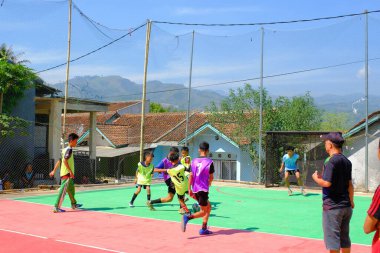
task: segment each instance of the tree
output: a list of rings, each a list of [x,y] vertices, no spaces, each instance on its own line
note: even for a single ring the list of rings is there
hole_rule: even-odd
[[[151,102],[150,105],[150,113],[161,113],[170,112],[174,112],[178,111],[178,110],[172,107],[173,106],[165,107],[163,106],[159,103]]]
[[[241,140],[252,144],[242,147],[248,150],[253,161],[257,162],[258,155],[257,150],[257,144],[259,140],[259,119],[260,97],[260,90],[255,90],[248,83],[242,88],[235,90],[230,90],[229,96],[221,102],[219,107],[213,102],[208,109],[210,113],[209,121],[215,124],[219,124],[222,128],[228,125],[233,129],[232,134],[233,139],[240,143]],[[297,96],[290,98],[284,97],[280,97],[274,100],[269,96],[267,90],[263,89],[263,131],[294,131],[301,130],[305,131],[312,130],[317,130],[320,128],[321,116],[321,112],[316,106],[312,97],[307,93],[302,96]]]
[[[346,132],[349,127],[350,123],[349,114],[347,113],[329,113],[327,112],[322,115],[321,131],[337,131]]]
[[[15,55],[12,49],[5,46],[3,43],[0,47],[0,140],[9,136],[13,136],[17,133],[23,135],[27,134],[26,129],[29,124],[28,122],[20,118],[8,115],[19,100],[23,97],[24,91],[32,86],[35,79],[36,81],[36,76],[32,70],[22,64],[28,61],[23,60],[19,60],[18,55]]]

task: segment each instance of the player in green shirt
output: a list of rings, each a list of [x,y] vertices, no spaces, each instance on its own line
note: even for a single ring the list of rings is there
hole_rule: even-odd
[[[74,159],[73,152],[73,148],[76,147],[79,137],[76,133],[72,133],[68,135],[69,146],[62,150],[62,159],[61,157],[62,162],[60,171],[61,183],[58,196],[54,206],[53,212],[57,213],[58,212],[63,212],[66,210],[60,209],[65,196],[66,192],[68,193],[71,203],[72,210],[73,209],[79,208],[83,205],[77,203],[75,196],[74,176],[75,172]],[[50,174],[51,176],[54,175],[56,170],[60,166],[58,161],[54,169]]]
[[[179,163],[179,154],[177,153],[171,153],[168,158],[171,163],[174,166],[169,169],[155,169],[156,172],[167,172],[170,177],[175,187],[176,192],[179,200],[182,212],[180,213],[190,213],[190,212],[186,205],[185,200],[185,194],[188,193],[188,179],[185,174],[186,170],[186,168],[183,164]]]
[[[152,210],[155,210],[152,206],[148,204],[150,200],[151,194],[150,187],[154,170],[154,165],[153,167],[152,161],[154,156],[152,152],[150,151],[144,153],[144,161],[138,163],[138,167],[136,171],[136,177],[135,182],[137,189],[128,205],[131,207],[134,207],[134,202],[136,198],[141,191],[141,187],[142,188],[146,189],[147,193],[147,203],[148,207]]]

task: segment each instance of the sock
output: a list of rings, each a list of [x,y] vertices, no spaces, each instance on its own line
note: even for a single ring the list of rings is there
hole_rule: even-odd
[[[303,191],[303,186],[300,186],[300,190]]]
[[[150,201],[151,195],[149,194],[147,194],[147,200]]]
[[[202,230],[207,230],[207,223],[203,222],[202,225]]]
[[[190,213],[190,212],[186,205],[180,205],[180,209],[181,207],[186,213]]]
[[[152,200],[150,203],[152,204],[161,203],[161,199],[155,199],[157,200]]]
[[[132,205],[135,200],[137,196],[138,195],[134,193],[131,201]]]

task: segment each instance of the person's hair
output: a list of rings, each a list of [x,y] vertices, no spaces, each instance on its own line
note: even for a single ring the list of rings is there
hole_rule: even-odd
[[[179,153],[179,149],[178,148],[173,146],[173,147],[170,148],[170,153],[174,153],[172,152],[176,153]]]
[[[179,154],[174,152],[175,153],[171,153],[169,156],[169,160],[172,162],[177,161],[179,158]]]
[[[289,145],[289,146],[286,147],[286,151],[291,151],[289,150],[293,151],[296,149],[294,147]]]
[[[343,147],[344,142],[339,143],[335,143],[330,141],[332,144],[334,148],[338,149],[342,149]]]
[[[24,167],[24,171],[25,170],[27,169],[29,165],[33,168],[32,164],[30,163],[26,163]]]
[[[144,160],[149,156],[154,157],[154,155],[152,151],[147,151],[145,152],[144,153]]]
[[[184,151],[189,152],[189,148],[187,146],[183,146],[181,149],[181,151]]]
[[[70,133],[68,136],[68,141],[71,142],[69,141],[73,141],[80,138],[79,137],[76,133]]]
[[[203,151],[208,151],[209,149],[209,143],[207,142],[201,142],[199,145],[199,149]]]

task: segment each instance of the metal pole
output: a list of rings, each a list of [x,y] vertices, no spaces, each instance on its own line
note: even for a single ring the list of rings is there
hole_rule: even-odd
[[[140,142],[140,161],[143,161],[144,145],[144,129],[145,109],[146,95],[147,75],[148,68],[149,50],[150,41],[151,27],[151,22],[149,19],[147,22],[146,39],[145,56],[144,71],[142,99],[141,123]]]
[[[262,26],[261,31],[261,52],[260,81],[260,108],[259,112],[260,116],[259,131],[259,176],[258,183],[261,183],[262,165],[262,141],[263,135],[262,137],[263,125],[263,70],[264,50],[264,29]]]
[[[185,139],[186,137],[185,146],[188,146],[188,137],[189,121],[190,109],[191,97],[191,93],[192,75],[193,55],[194,45],[194,41],[195,33],[193,29],[192,36],[192,43],[191,50],[190,65],[189,78],[188,97],[188,101],[186,117],[186,126]]]
[[[368,179],[369,175],[368,174],[368,115],[369,107],[368,98],[369,100],[368,93],[368,12],[369,11],[365,10],[365,59],[365,97],[366,105],[365,103],[366,108],[366,112],[365,131],[365,191],[369,192],[367,191],[369,190]]]
[[[66,74],[65,90],[64,105],[64,112],[63,119],[62,134],[63,140],[62,145],[62,149],[63,149],[65,144],[64,141],[66,133],[66,121],[67,107],[68,89],[69,77],[70,63],[71,43],[71,34],[72,14],[72,0],[69,0],[69,7],[68,26],[68,42],[67,55]]]

